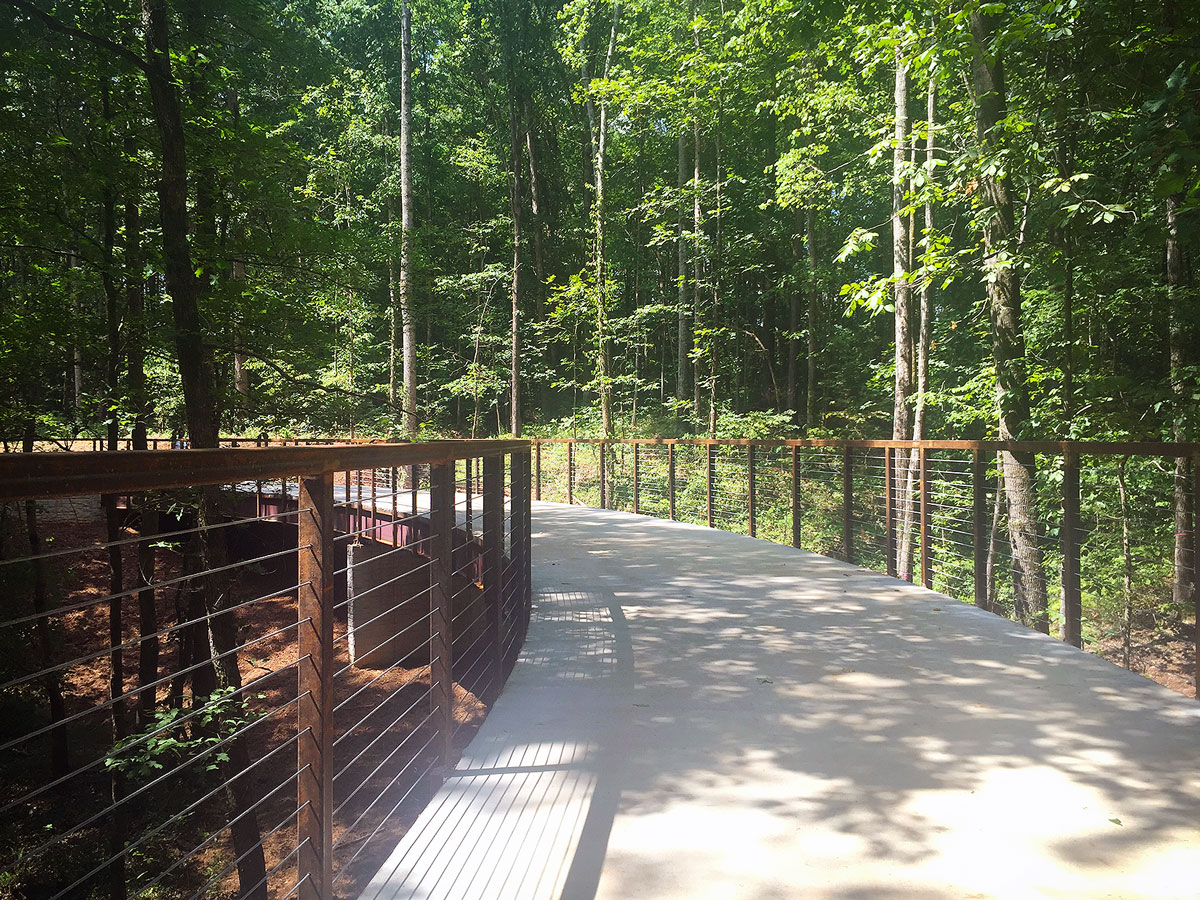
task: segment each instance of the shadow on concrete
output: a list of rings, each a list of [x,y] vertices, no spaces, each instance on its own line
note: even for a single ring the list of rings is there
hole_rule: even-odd
[[[535,619],[524,656],[461,765],[363,897],[501,897],[742,897],[1189,896],[1200,842],[1200,706],[1137,675],[952,599],[830,559],[722,532],[604,511],[535,503]]]

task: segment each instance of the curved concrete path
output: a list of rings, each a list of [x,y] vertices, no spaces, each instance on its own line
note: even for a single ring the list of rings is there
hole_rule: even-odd
[[[534,505],[534,620],[523,655],[497,703],[456,770],[363,894],[363,900],[403,898],[730,898],[1197,897],[1200,888],[1200,705],[1095,657],[943,596],[822,557],[727,533],[631,515],[544,503]]]

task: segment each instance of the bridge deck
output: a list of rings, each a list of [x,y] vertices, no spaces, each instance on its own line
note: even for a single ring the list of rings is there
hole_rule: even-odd
[[[526,648],[501,698],[445,785],[363,894],[363,900],[403,898],[577,898],[1194,897],[1200,836],[1200,705],[1097,658],[942,596],[826,558],[738,536],[644,517],[550,504],[534,504],[534,619]]]

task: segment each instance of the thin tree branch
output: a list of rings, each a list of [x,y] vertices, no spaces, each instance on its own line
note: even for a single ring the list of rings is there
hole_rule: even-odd
[[[147,61],[120,44],[73,25],[67,24],[43,11],[28,0],[0,0],[0,5],[5,5],[24,13],[41,24],[47,29],[64,35],[80,38],[96,46],[109,52],[137,68],[150,80],[156,80],[160,76]]]

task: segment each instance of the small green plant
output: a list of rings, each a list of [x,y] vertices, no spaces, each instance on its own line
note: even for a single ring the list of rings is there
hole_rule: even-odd
[[[115,744],[105,761],[106,768],[117,770],[134,779],[146,779],[161,771],[204,753],[219,744],[229,736],[257,720],[262,715],[249,711],[249,699],[235,696],[237,688],[227,687],[215,691],[203,699],[200,710],[186,722],[172,727],[184,712],[175,708],[155,711],[151,720],[141,732],[132,735]],[[220,750],[206,756],[202,771],[214,771],[230,759],[226,751]]]

